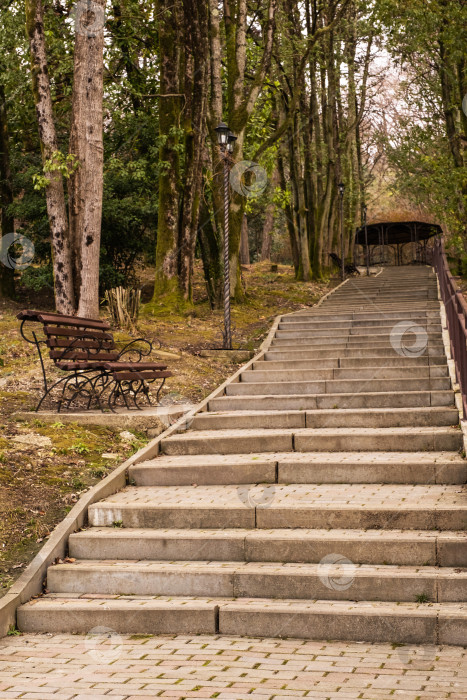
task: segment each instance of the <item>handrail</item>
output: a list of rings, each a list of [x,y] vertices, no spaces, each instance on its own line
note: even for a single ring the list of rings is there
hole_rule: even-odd
[[[442,300],[445,306],[447,323],[450,339],[451,355],[454,361],[457,380],[461,391],[463,408],[463,420],[467,420],[467,304],[450,271],[446,255],[443,238],[439,238],[435,242],[433,253],[433,264],[438,277]]]

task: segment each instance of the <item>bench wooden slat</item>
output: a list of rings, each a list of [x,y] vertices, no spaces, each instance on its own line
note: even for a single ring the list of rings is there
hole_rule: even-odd
[[[147,371],[132,371],[134,372],[128,371],[123,372],[117,371],[112,372],[112,375],[115,380],[120,381],[145,380],[149,380],[159,378],[166,378],[174,375],[169,371],[165,371],[149,370]]]
[[[37,318],[40,322],[48,324],[67,325],[74,327],[78,327],[95,329],[106,330],[110,329],[110,324],[106,322],[98,320],[54,314],[48,313],[42,313],[37,316]]]
[[[85,370],[104,370],[104,362],[100,361],[96,361],[96,362],[84,360],[83,361],[63,360],[65,361],[57,361],[55,364],[58,368],[64,371]]]
[[[163,370],[167,368],[167,365],[154,362],[115,362],[105,362],[105,369],[111,370],[113,371],[121,369],[122,370]]]
[[[27,309],[17,313],[17,318],[20,320],[27,320],[46,323],[84,327],[106,330],[110,329],[110,323],[96,319],[59,314],[52,312],[47,312]]]
[[[91,340],[80,338],[73,339],[55,338],[51,337],[47,339],[46,343],[48,347],[70,347],[77,350],[89,348],[90,349],[109,350],[113,349],[115,345],[113,341],[101,340]]]
[[[105,351],[92,354],[71,349],[72,350],[50,350],[50,357],[53,359],[64,360],[66,359],[75,361],[80,360],[93,362],[98,361],[116,361],[118,358],[118,352],[107,352]]]
[[[62,326],[44,326],[44,332],[47,336],[76,337],[80,337],[88,339],[99,339],[113,341],[113,337],[111,333],[95,330],[86,330],[75,328],[70,328]]]

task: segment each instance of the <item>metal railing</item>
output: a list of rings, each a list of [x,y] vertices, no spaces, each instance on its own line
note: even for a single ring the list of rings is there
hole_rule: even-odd
[[[450,271],[447,260],[443,239],[437,239],[433,251],[433,265],[438,276],[442,300],[445,306],[448,328],[450,339],[451,355],[454,361],[457,379],[462,397],[464,421],[467,417],[467,304]]]

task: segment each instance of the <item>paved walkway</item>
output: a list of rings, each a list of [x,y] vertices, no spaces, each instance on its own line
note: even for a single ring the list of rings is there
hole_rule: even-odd
[[[153,698],[217,698],[221,700],[240,700],[256,697],[264,700],[293,698],[387,700],[398,698],[405,700],[458,700],[467,698],[467,649],[459,647],[419,646],[399,646],[387,644],[347,643],[209,636],[106,636],[32,635],[0,639],[0,698],[18,698],[34,700],[85,700],[103,697],[113,700],[149,700]]]

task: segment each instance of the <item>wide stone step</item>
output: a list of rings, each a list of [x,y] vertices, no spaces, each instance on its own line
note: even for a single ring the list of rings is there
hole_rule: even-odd
[[[428,367],[430,364],[429,357],[425,355],[418,357],[402,357],[398,355],[388,356],[383,359],[380,357],[367,357],[363,364],[360,358],[339,358],[336,353],[335,357],[308,359],[284,359],[280,361],[268,359],[261,361],[253,362],[253,369],[261,371],[278,370],[311,369],[325,369],[350,368],[365,369],[366,367],[401,368],[409,368]],[[447,368],[446,360],[437,366]]]
[[[326,312],[338,311],[336,313],[351,313],[368,311],[368,309],[376,309],[381,314],[393,312],[398,313],[406,311],[414,311],[418,313],[422,311],[432,310],[439,311],[439,301],[433,297],[422,299],[407,299],[396,298],[391,302],[386,301],[380,296],[370,296],[366,293],[362,293],[357,296],[347,297],[343,295],[338,296],[337,294],[326,303]]]
[[[23,632],[88,634],[90,630],[100,627],[109,628],[118,633],[138,634],[215,634],[218,627],[219,602],[211,598],[183,598],[165,597],[141,598],[137,596],[88,598],[84,591],[82,596],[64,596],[56,597],[49,595],[33,600],[19,608],[17,612],[17,625]]]
[[[436,603],[431,605],[412,603],[280,600],[268,599],[222,599],[194,597],[155,597],[151,598],[134,596],[97,599],[90,597],[56,597],[49,595],[32,601],[18,609],[18,626],[23,632],[38,633],[56,632],[88,634],[89,630],[99,626],[109,628],[120,634],[210,634],[302,638],[306,639],[381,642],[390,639],[393,643],[467,645],[467,606],[457,603]]]
[[[287,324],[304,323],[317,324],[323,327],[331,327],[332,325],[345,324],[362,327],[366,325],[371,328],[373,324],[394,325],[400,322],[421,323],[440,323],[440,313],[439,309],[416,312],[411,311],[398,313],[396,312],[384,313],[376,312],[363,312],[347,313],[341,314],[336,311],[331,313],[323,311],[319,312],[304,311],[289,315],[283,316],[280,321],[280,324]]]
[[[350,342],[356,341],[360,342],[373,340],[380,341],[397,337],[407,339],[407,343],[410,344],[411,336],[422,335],[425,340],[427,339],[431,341],[442,339],[442,333],[441,326],[437,327],[429,326],[425,327],[421,326],[414,326],[414,330],[399,329],[396,324],[396,327],[371,330],[365,329],[334,329],[316,330],[312,329],[308,330],[277,330],[275,334],[275,338],[319,338],[323,341],[338,338],[342,338],[346,339]]]
[[[321,601],[305,602],[299,601],[239,600],[219,608],[219,634],[312,639],[358,640],[372,642],[390,641],[394,643],[457,644],[465,645],[467,638],[467,606],[453,603],[425,605],[405,603],[367,602],[329,602]]]
[[[210,411],[263,410],[263,411],[278,410],[336,409],[379,408],[385,407],[394,408],[440,406],[454,406],[454,393],[451,389],[432,392],[424,391],[390,392],[324,394],[263,396],[223,396],[210,400],[208,406]]]
[[[79,560],[49,567],[47,575],[47,589],[52,593],[74,593],[128,595],[220,596],[224,597],[298,599],[416,602],[419,597],[425,597],[427,602],[467,602],[467,570],[448,567],[377,565],[356,564],[339,554],[331,553],[319,564],[310,563],[187,561],[142,561],[122,560],[114,562],[95,560]]]
[[[69,556],[77,559],[144,560],[230,561],[319,563],[324,557],[336,552],[355,564],[380,564],[384,562],[389,565],[467,567],[467,532],[441,532],[433,531],[320,529],[272,529],[265,531],[254,529],[147,529],[96,527],[72,534],[69,540]]]
[[[345,360],[352,360],[363,366],[367,361],[373,364],[376,357],[380,363],[388,366],[391,360],[396,362],[400,359],[409,360],[417,360],[426,358],[429,364],[446,364],[446,357],[444,353],[444,347],[437,352],[428,347],[425,352],[415,357],[406,356],[395,353],[393,348],[368,348],[364,349],[330,348],[327,350],[315,347],[303,348],[300,350],[291,350],[283,349],[279,348],[270,348],[264,355],[265,361],[302,360],[338,359],[342,362]]]
[[[342,393],[359,393],[415,391],[438,391],[451,389],[451,382],[449,376],[440,378],[400,379],[384,379],[334,380],[258,382],[239,382],[230,384],[226,388],[226,395],[230,396],[261,395],[323,394]]]
[[[146,528],[257,528],[261,529],[280,528],[320,528],[439,530],[465,530],[467,526],[467,502],[461,487],[453,485],[415,485],[331,484],[327,485],[293,484],[246,485],[224,486],[129,487],[89,507],[88,518],[91,526]]]
[[[355,335],[355,339],[347,341],[339,338],[335,338],[331,341],[322,342],[323,338],[275,338],[272,340],[271,349],[283,348],[300,346],[300,349],[311,348],[317,348],[327,347],[331,350],[353,350],[373,348],[386,349],[388,355],[398,355],[401,357],[410,357],[411,353],[417,357],[426,354],[427,350],[431,350],[435,355],[442,355],[445,349],[440,340],[435,342],[424,343],[413,347],[411,343],[403,343],[395,342],[392,344],[389,339],[382,341],[373,338],[366,341],[362,341]]]
[[[395,453],[391,452],[367,453],[351,452],[343,454],[317,452],[313,453],[264,453],[240,455],[199,455],[171,457],[162,455],[154,459],[131,466],[129,472],[130,479],[138,486],[158,486],[203,484],[286,483],[394,483],[461,484],[467,482],[467,461],[454,452]]]
[[[397,451],[439,451],[459,451],[463,446],[461,429],[437,427],[395,427],[393,428],[380,428],[262,429],[252,429],[192,431],[163,439],[161,445],[162,453],[170,455],[215,454],[238,454],[241,447],[242,453],[261,452],[283,452],[296,451],[300,452],[321,451],[327,452],[364,451]]]
[[[436,354],[444,354],[444,348],[440,339],[414,346],[409,342],[391,344],[389,337],[384,340],[372,339],[363,340],[358,336],[354,336],[347,340],[336,337],[323,339],[314,337],[308,338],[302,336],[295,338],[274,338],[270,347],[293,347],[298,345],[302,348],[308,347],[313,348],[328,347],[333,349],[357,349],[362,348],[366,349],[370,348],[385,348],[390,352],[386,354],[396,353],[402,356],[410,356],[411,348],[413,348],[412,352],[417,356],[425,353],[427,347],[432,350],[436,349]],[[399,352],[394,348],[395,344]]]
[[[384,318],[360,320],[355,319],[341,320],[335,320],[331,318],[328,320],[299,319],[296,315],[292,317],[285,318],[279,322],[278,329],[291,331],[302,330],[317,330],[321,331],[328,330],[332,333],[339,330],[356,333],[361,332],[369,333],[374,332],[379,333],[387,330],[391,330],[399,324],[405,324],[409,329],[414,326],[420,326],[426,329],[437,331],[441,329],[441,321],[439,317],[438,319],[423,317],[418,317],[401,319],[393,318]]]
[[[260,382],[299,381],[345,379],[363,380],[368,379],[402,379],[406,377],[413,379],[417,378],[426,379],[431,378],[445,377],[449,375],[447,365],[437,366],[423,365],[411,367],[398,367],[370,366],[350,368],[333,368],[297,369],[270,369],[263,364],[263,368],[244,371],[240,376],[240,382]]]
[[[275,428],[338,428],[347,427],[366,428],[418,426],[447,426],[457,424],[459,419],[458,409],[452,407],[419,407],[413,408],[351,409],[341,409],[301,411],[286,410],[280,411],[249,410],[215,413],[207,412],[196,414],[190,427],[194,430],[223,430],[227,424],[230,429]]]

